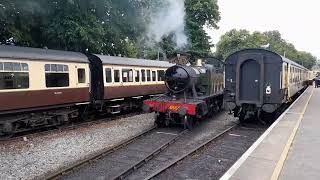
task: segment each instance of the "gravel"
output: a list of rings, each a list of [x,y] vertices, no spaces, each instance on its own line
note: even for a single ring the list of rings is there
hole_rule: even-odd
[[[71,164],[72,164],[106,148],[109,148],[116,145],[122,141],[134,136],[153,126],[153,114],[143,114],[118,120],[96,124],[86,127],[80,127],[75,129],[52,133],[45,135],[40,135],[35,137],[23,138],[19,140],[0,142],[0,179],[28,179],[43,178],[44,175],[50,172],[56,171]]]

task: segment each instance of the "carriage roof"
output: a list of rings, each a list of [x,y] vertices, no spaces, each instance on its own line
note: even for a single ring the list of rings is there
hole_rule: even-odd
[[[79,62],[83,63],[87,63],[89,62],[87,56],[81,53],[77,52],[66,51],[56,50],[44,49],[36,48],[22,47],[14,46],[0,45],[0,58],[20,59],[33,60],[43,60],[62,61]]]
[[[167,68],[172,66],[175,65],[166,61],[151,60],[141,59],[128,58],[124,57],[111,56],[99,55],[95,55],[99,58],[100,58],[103,64],[121,65],[128,66],[134,66],[153,67],[160,67]]]
[[[291,60],[276,53],[272,51],[264,49],[256,48],[246,48],[248,49],[244,49],[236,52],[230,55],[226,60],[226,62],[228,61],[230,57],[235,57],[233,56],[240,53],[244,53],[248,51],[254,52],[258,52],[269,53],[279,57],[280,58],[275,58],[275,59],[279,59],[279,60],[281,59],[282,62],[286,62],[294,66],[301,68],[305,70],[309,70],[308,69],[301,65]],[[232,58],[230,59],[233,61],[236,59]]]

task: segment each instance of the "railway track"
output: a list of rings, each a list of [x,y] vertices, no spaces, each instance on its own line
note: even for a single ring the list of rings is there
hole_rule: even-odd
[[[211,143],[227,133],[239,125],[234,125],[228,128],[222,132],[213,137],[205,142],[199,145],[193,149],[179,157],[173,160],[165,166],[160,169],[154,173],[145,178],[145,180],[153,179],[153,178],[157,177],[157,176],[165,171],[178,163],[184,159],[194,154],[200,150],[204,148]]]
[[[181,131],[181,129],[177,130],[163,129],[158,129],[155,127],[153,127],[132,138],[123,142],[116,146],[110,149],[107,149],[92,156],[58,172],[49,175],[44,179],[70,179],[69,175],[72,175],[77,173],[79,169],[90,166],[91,164],[98,163],[101,159],[105,159],[112,160],[109,162],[120,162],[124,160],[123,158],[128,156],[129,153],[133,156],[138,154],[141,157],[136,160],[129,162],[128,161],[119,166],[119,168],[115,168],[114,163],[112,163],[108,166],[103,166],[106,168],[112,173],[109,174],[107,179],[122,179],[145,163],[164,150],[169,146],[175,142],[180,137],[188,132],[187,130]],[[140,151],[147,144],[152,151]],[[158,141],[153,141],[153,144],[149,144],[151,139],[157,137]],[[114,172],[110,170],[115,169]]]
[[[207,144],[191,154],[184,157],[178,161],[180,163],[172,163],[172,165],[162,169],[148,177],[143,179],[205,179],[218,180],[251,146],[265,131],[269,127],[265,126],[251,126],[243,125],[239,125],[221,136],[220,138]]]
[[[133,113],[129,113],[117,116],[110,117],[104,118],[97,118],[93,120],[85,121],[78,121],[65,125],[61,125],[53,127],[36,129],[28,131],[17,133],[10,137],[1,137],[0,135],[0,142],[10,141],[19,140],[24,137],[28,139],[33,137],[50,134],[52,133],[76,129],[82,127],[86,127],[91,125],[95,125],[107,122],[129,117],[137,115],[143,114],[143,112],[137,112]]]
[[[206,146],[207,143],[214,141],[218,139],[232,129],[238,125],[233,122],[226,123],[223,115],[221,114],[218,121],[209,121],[204,123],[192,131],[185,131],[180,128],[170,128],[152,129],[131,139],[126,143],[122,143],[117,147],[110,149],[95,156],[82,161],[79,165],[75,165],[56,173],[45,176],[45,179],[92,179],[92,177],[99,179],[143,179],[158,171],[159,169],[163,169],[160,173],[171,166],[180,160],[190,155],[194,152]]]
[[[146,177],[140,178],[145,180],[154,179],[207,179],[218,180],[246,151],[265,131],[269,126],[269,125],[250,123],[235,125],[217,135],[196,147],[191,151],[175,159],[155,172]],[[290,104],[279,107],[279,113],[271,118],[277,119],[287,108]],[[138,179],[137,176],[129,179]]]

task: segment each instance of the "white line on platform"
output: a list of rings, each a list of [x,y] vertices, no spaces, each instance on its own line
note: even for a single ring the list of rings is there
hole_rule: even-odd
[[[157,132],[157,134],[161,134],[172,135],[177,136],[178,134],[173,133],[161,132]]]
[[[296,101],[292,103],[288,109],[269,127],[251,147],[240,157],[238,161],[236,161],[234,165],[219,179],[221,180],[227,180],[231,178],[232,176],[240,167],[252,153],[260,144],[269,134],[272,130],[280,121],[289,111],[296,102],[306,93],[308,89],[304,91],[304,93],[300,95]]]

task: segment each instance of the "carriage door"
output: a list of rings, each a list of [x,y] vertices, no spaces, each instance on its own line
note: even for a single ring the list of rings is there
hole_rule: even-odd
[[[260,102],[260,83],[261,77],[260,79],[261,70],[259,62],[255,60],[250,59],[245,61],[241,64],[239,74],[240,78],[239,87],[239,100],[243,102]]]

